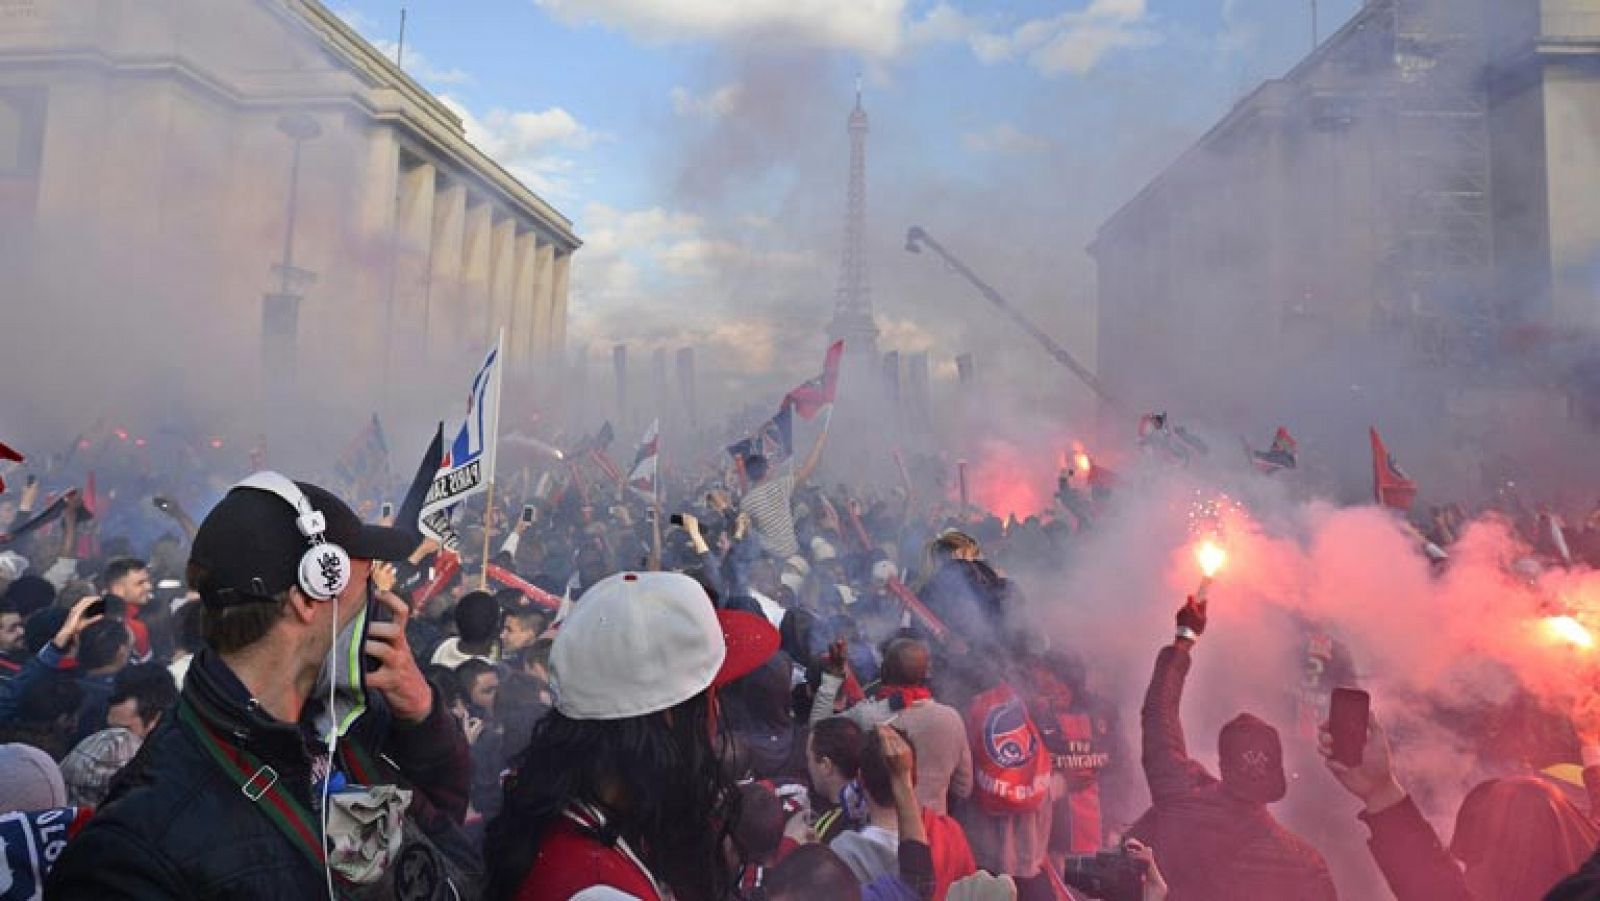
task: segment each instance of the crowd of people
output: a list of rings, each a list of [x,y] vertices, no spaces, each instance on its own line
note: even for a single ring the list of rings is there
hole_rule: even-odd
[[[1173,630],[1148,636],[1154,664],[1136,721],[1097,694],[1092,653],[1042,641],[1008,566],[1066,556],[1073,537],[1117,512],[1111,489],[1062,481],[1055,511],[1009,523],[947,500],[919,501],[909,481],[889,491],[816,485],[827,433],[794,462],[747,454],[726,472],[667,476],[655,495],[566,481],[518,510],[523,498],[457,511],[458,546],[442,547],[356,489],[354,508],[330,490],[265,471],[216,492],[198,522],[167,494],[142,511],[164,527],[118,535],[118,521],[59,473],[0,496],[0,858],[0,898],[139,898],[840,899],[1333,899],[1339,894],[1324,855],[1271,811],[1293,790],[1272,718],[1242,711],[1216,735],[1216,774],[1192,756],[1180,713],[1188,673],[1214,624],[1205,598],[1175,598]],[[1465,797],[1446,845],[1395,773],[1403,754],[1373,717],[1357,764],[1339,758],[1326,726],[1321,737],[1331,777],[1360,803],[1373,861],[1401,901],[1600,898],[1600,717],[1577,724],[1587,792],[1536,773],[1484,782]],[[1599,518],[1574,529],[1530,520],[1529,542],[1570,560],[1600,549]],[[1462,515],[1443,508],[1420,526],[1432,547],[1449,547]]]

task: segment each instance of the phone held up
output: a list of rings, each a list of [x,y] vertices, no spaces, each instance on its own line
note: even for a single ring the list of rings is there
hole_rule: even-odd
[[[1332,692],[1329,722],[1329,727],[1332,739],[1332,759],[1350,767],[1361,765],[1368,733],[1370,717],[1370,695],[1365,691],[1340,687]]]
[[[392,518],[394,514],[394,506],[392,502],[384,502],[380,509],[380,517],[386,520]]]
[[[533,504],[525,504],[522,509],[521,516],[521,522],[526,525],[530,525],[535,521],[536,509]]]

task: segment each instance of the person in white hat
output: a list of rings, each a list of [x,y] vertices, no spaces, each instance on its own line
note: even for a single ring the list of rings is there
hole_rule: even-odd
[[[488,827],[485,856],[490,876],[488,899],[546,900],[726,898],[732,878],[722,850],[737,821],[737,793],[724,765],[724,743],[718,732],[717,689],[757,668],[778,650],[778,632],[760,616],[716,609],[700,584],[682,573],[629,573],[607,577],[587,591],[558,631],[550,656],[551,683],[557,697],[554,710],[538,723],[528,747],[514,762],[502,812]]]

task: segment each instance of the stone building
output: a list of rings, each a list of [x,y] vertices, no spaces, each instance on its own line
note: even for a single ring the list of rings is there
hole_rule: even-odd
[[[503,327],[512,373],[528,373],[564,355],[571,255],[581,245],[568,219],[466,139],[461,119],[317,0],[0,0],[0,267],[8,332],[43,339],[70,332],[88,356],[105,358],[113,379],[144,371],[118,350],[137,335],[137,359],[169,375],[146,389],[184,391],[204,408],[205,392],[193,386],[196,369],[267,406],[387,409],[438,393],[455,399],[495,333]],[[40,362],[15,345],[0,363],[11,381]],[[96,387],[67,385],[67,403],[93,402]]]

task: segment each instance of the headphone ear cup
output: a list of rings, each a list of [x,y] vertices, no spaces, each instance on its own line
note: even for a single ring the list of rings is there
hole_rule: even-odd
[[[340,595],[348,585],[352,571],[351,561],[346,551],[338,545],[326,542],[319,542],[306,551],[300,560],[298,576],[301,590],[314,600],[327,601]]]

